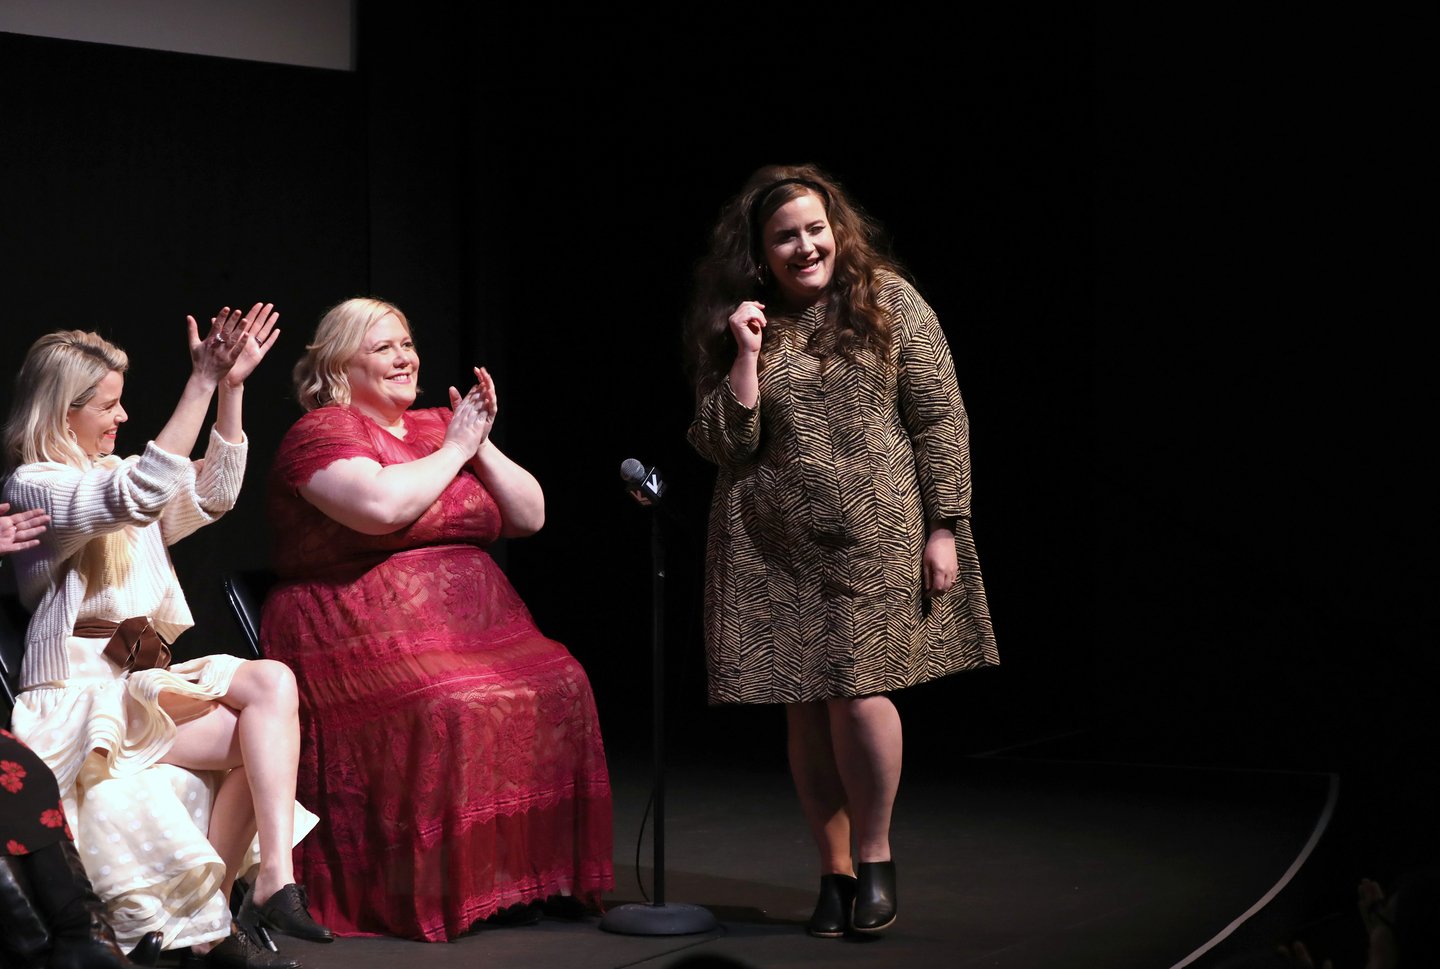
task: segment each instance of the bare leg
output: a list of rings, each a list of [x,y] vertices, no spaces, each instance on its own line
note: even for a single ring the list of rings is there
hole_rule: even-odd
[[[232,770],[217,794],[211,813],[209,840],[226,865],[225,877],[221,887],[222,894],[228,901],[234,881],[239,875],[256,831],[256,821],[253,801],[246,768],[240,767]]]
[[[836,764],[854,824],[858,862],[890,861],[889,827],[901,771],[902,753],[902,731],[898,712],[887,695],[828,700],[829,723]]]
[[[829,716],[824,702],[787,704],[788,747],[791,770],[803,810],[820,854],[821,874],[853,874],[850,846],[851,827],[845,792],[832,747]]]
[[[237,670],[229,691],[221,700],[223,707],[197,720],[178,726],[179,736],[164,761],[178,766],[202,769],[244,766],[252,798],[255,825],[258,829],[262,861],[254,892],[255,903],[264,903],[276,890],[294,881],[292,858],[295,783],[299,752],[298,697],[293,675],[287,666],[273,661],[259,660],[245,663]],[[219,830],[212,823],[212,845],[217,837],[229,845],[242,834],[237,830]],[[240,821],[240,812],[230,811],[223,823],[232,826]]]

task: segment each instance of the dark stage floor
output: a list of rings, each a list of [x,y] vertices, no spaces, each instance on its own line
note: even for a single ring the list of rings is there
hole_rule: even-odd
[[[900,875],[901,916],[895,929],[880,941],[816,940],[802,934],[817,882],[811,844],[787,777],[782,772],[687,768],[673,770],[669,787],[668,900],[709,905],[724,923],[721,934],[677,939],[627,938],[600,933],[592,923],[542,922],[539,926],[481,931],[450,944],[428,945],[390,940],[342,940],[325,947],[286,940],[282,947],[312,969],[387,967],[565,967],[603,969],[639,965],[665,967],[695,952],[722,953],[757,967],[855,966],[1162,969],[1181,963],[1248,910],[1280,881],[1312,836],[1327,800],[1330,780],[1326,775],[1151,767],[997,757],[961,758],[943,775],[904,781],[897,806],[893,842]],[[633,864],[635,834],[648,789],[645,765],[615,764],[617,901],[640,900]],[[1193,964],[1204,966],[1225,950],[1221,946]]]

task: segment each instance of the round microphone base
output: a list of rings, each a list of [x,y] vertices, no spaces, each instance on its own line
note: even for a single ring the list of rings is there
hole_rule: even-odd
[[[664,936],[697,934],[717,930],[720,924],[707,909],[694,905],[679,903],[669,903],[662,905],[632,903],[619,906],[607,912],[600,921],[599,928],[604,931],[620,934],[648,936]]]

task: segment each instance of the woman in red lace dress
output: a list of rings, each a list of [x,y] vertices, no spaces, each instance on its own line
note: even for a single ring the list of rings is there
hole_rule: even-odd
[[[341,935],[390,935],[430,941],[451,939],[502,908],[569,894],[592,909],[613,881],[611,796],[595,706],[586,673],[562,645],[542,636],[512,586],[484,550],[496,537],[530,535],[543,524],[543,496],[536,480],[487,440],[496,412],[495,387],[483,369],[467,397],[450,390],[451,408],[413,410],[419,361],[403,313],[379,300],[353,299],[329,311],[295,372],[297,395],[308,412],[286,435],[270,475],[268,497],[279,583],[266,600],[261,635],[265,654],[294,668],[301,693],[302,752],[297,797],[322,819],[314,835],[297,850],[297,877],[308,889],[314,915]]]

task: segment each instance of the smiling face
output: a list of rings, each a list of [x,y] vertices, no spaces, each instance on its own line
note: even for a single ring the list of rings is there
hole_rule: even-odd
[[[381,423],[395,423],[416,399],[419,358],[408,330],[394,314],[388,314],[368,330],[358,350],[347,366],[346,371],[351,393],[351,404]]]
[[[830,283],[833,274],[836,244],[823,202],[815,194],[807,192],[780,207],[765,224],[762,235],[765,254],[773,278],[789,301],[803,307],[810,306],[822,298]]]
[[[67,423],[81,449],[87,454],[93,456],[109,455],[114,451],[118,426],[129,418],[120,403],[125,378],[120,372],[110,371],[98,383],[94,394],[89,401],[78,407],[70,407],[67,411]]]

